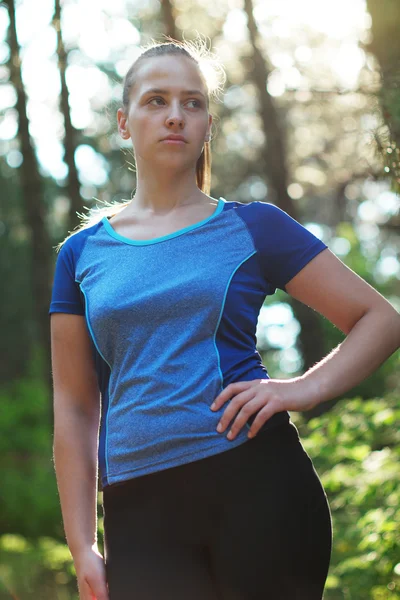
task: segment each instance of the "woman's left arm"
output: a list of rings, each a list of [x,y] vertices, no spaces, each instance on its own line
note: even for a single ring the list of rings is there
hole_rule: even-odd
[[[287,293],[317,311],[329,320],[347,336],[331,353],[300,377],[307,385],[310,396],[314,399],[316,404],[332,399],[350,390],[376,370],[400,345],[400,315],[382,295],[337,258],[329,249],[325,249],[304,267],[286,286]]]
[[[249,437],[256,434],[262,426],[274,413],[285,410],[304,411],[312,408],[320,403],[334,398],[350,390],[374,372],[400,345],[400,315],[382,295],[343,263],[327,248],[314,257],[285,287],[287,292],[296,299],[322,314],[345,334],[346,338],[324,358],[301,376],[287,380],[265,379],[232,383],[219,394],[211,408],[217,412],[227,400],[231,400],[221,418],[217,430],[222,433],[234,418],[228,438],[233,440],[252,414],[258,413],[250,429]]]

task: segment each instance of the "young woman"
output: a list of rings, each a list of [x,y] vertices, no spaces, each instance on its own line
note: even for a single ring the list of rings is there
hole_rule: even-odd
[[[331,520],[327,497],[287,411],[303,411],[346,392],[372,373],[400,344],[400,316],[382,296],[335,257],[326,245],[284,212],[271,204],[231,202],[209,196],[211,115],[208,101],[215,85],[203,64],[213,62],[192,44],[173,42],[152,45],[137,58],[124,79],[123,104],[117,113],[120,136],[132,141],[137,171],[137,188],[133,200],[107,209],[96,222],[80,228],[63,243],[57,261],[50,309],[55,412],[54,457],[67,541],[75,563],[81,600],[321,600],[328,571],[331,549]],[[266,295],[280,288],[325,316],[348,336],[331,354],[300,377],[284,380],[270,379],[256,349],[256,320]],[[105,545],[103,558],[97,546],[96,500],[98,466],[103,492]]]

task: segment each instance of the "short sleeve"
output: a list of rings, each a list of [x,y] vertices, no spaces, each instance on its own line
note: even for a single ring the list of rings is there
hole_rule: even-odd
[[[53,284],[51,301],[49,310],[49,314],[56,312],[83,315],[85,314],[84,304],[79,284],[75,279],[75,263],[72,246],[68,239],[61,248],[56,261]]]
[[[246,219],[254,239],[262,271],[264,276],[271,286],[270,295],[278,288],[286,291],[285,286],[303,267],[322,251],[329,247],[326,244],[283,210],[273,204],[258,202],[251,203],[253,212],[250,218]]]

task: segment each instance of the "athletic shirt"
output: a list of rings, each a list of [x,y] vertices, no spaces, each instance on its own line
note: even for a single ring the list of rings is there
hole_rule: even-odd
[[[220,196],[215,212],[206,219],[167,235],[149,240],[132,240],[117,233],[107,218],[70,236],[63,245],[57,257],[49,314],[59,312],[84,316],[90,337],[101,399],[101,410],[98,455],[101,483],[103,487],[217,454],[246,442],[253,415],[232,442],[215,430],[228,402],[215,413],[209,409],[216,396],[231,382],[270,378],[256,347],[256,330],[259,313],[266,296],[284,287],[310,260],[328,246],[285,212],[272,204],[259,202],[244,203],[227,201]],[[279,412],[262,425],[265,430],[289,420],[289,412]]]

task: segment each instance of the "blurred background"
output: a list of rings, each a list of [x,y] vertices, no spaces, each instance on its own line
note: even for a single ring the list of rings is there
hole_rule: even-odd
[[[10,0],[0,3],[0,443],[0,600],[78,600],[73,562],[65,542],[52,457],[52,401],[49,320],[48,315],[57,244],[80,223],[78,215],[103,202],[129,199],[136,185],[129,146],[117,135],[116,112],[121,103],[122,79],[144,44],[166,38],[193,40],[200,34],[224,66],[227,77],[224,92],[210,104],[214,119],[211,195],[241,202],[264,201],[278,205],[323,240],[337,256],[400,310],[400,194],[400,3],[396,0],[105,0]],[[399,503],[399,433],[400,357],[395,354],[364,382],[347,394],[304,414],[291,414],[325,487],[333,514],[334,546],[325,600],[400,600]],[[343,334],[320,315],[278,290],[261,309],[257,331],[258,347],[271,377],[289,378],[305,372],[345,338]],[[102,550],[102,494],[99,490],[99,545]]]

